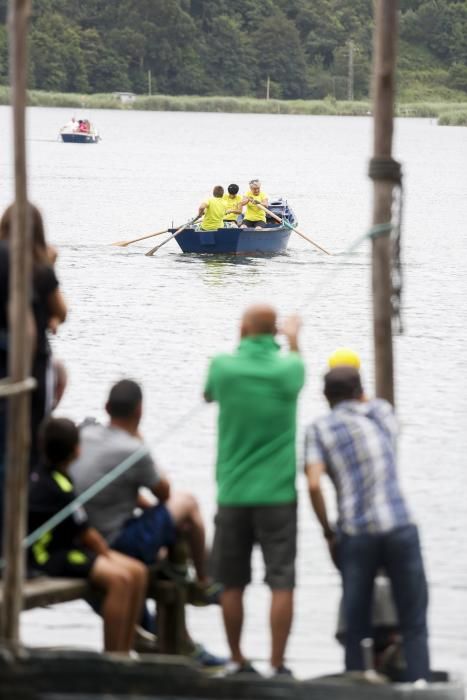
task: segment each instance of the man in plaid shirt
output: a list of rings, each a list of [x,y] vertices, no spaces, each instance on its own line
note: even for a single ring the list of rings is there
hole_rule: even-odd
[[[359,372],[354,367],[340,366],[326,373],[324,391],[332,412],[310,424],[306,433],[305,452],[306,470],[312,507],[321,525],[333,559],[342,575],[344,615],[346,627],[345,662],[347,671],[364,670],[361,640],[371,637],[371,605],[374,580],[378,569],[384,568],[390,580],[399,619],[407,668],[407,681],[429,678],[428,634],[426,620],[428,593],[417,528],[413,522],[398,482],[396,471],[396,423],[392,406],[381,398],[368,401],[364,398]],[[336,530],[330,526],[321,486],[321,477],[326,472],[336,489],[338,516]]]

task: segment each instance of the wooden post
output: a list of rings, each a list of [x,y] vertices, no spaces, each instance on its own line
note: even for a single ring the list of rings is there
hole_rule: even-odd
[[[9,377],[14,382],[21,382],[30,375],[30,339],[28,331],[31,270],[30,219],[28,210],[25,137],[26,88],[27,80],[27,36],[30,11],[30,0],[9,0],[10,66],[14,126],[14,153],[15,199],[12,236],[10,243],[10,311]],[[22,586],[24,575],[24,555],[21,544],[25,535],[27,515],[27,491],[29,464],[30,420],[30,392],[24,392],[8,398],[7,466],[6,475],[4,533],[4,555],[6,562],[3,595],[4,603],[1,624],[1,637],[14,651],[19,649],[19,615],[22,605]]]
[[[266,100],[269,100],[270,98],[270,77],[268,74],[267,78],[266,89]]]
[[[148,69],[148,95],[151,96],[152,94],[152,84],[151,71],[152,70]]]
[[[354,98],[354,45],[351,39],[348,44],[348,48],[349,52],[348,57],[348,82],[347,99],[352,102]]]
[[[393,112],[395,85],[395,76],[398,0],[375,0],[375,11],[373,89],[374,137],[374,158],[390,159],[392,154]],[[392,339],[391,284],[390,268],[391,254],[391,242],[388,234],[372,240],[372,280],[376,395],[389,401],[394,405],[394,380]],[[373,225],[391,222],[394,181],[375,179],[374,187]]]

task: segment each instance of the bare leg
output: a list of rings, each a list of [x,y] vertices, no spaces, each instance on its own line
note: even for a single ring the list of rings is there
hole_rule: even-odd
[[[177,528],[185,532],[190,546],[191,554],[198,580],[202,582],[206,581],[206,549],[205,530],[202,516],[197,501],[192,495],[184,493],[176,493],[167,501],[166,506],[171,514]]]
[[[271,635],[272,639],[271,666],[277,668],[283,664],[285,651],[286,646],[292,623],[293,611],[293,590],[273,590],[272,595],[270,615]]]
[[[231,653],[232,660],[242,665],[246,661],[240,649],[240,642],[243,623],[243,595],[244,589],[226,589],[221,595],[221,602],[225,629],[228,643]]]
[[[143,606],[145,601],[148,579],[148,570],[146,565],[133,558],[122,554],[111,549],[108,556],[120,567],[124,567],[131,573],[132,581],[132,585],[128,593],[131,597],[131,605],[130,618],[128,623],[125,644],[130,650],[134,647],[135,631],[136,625],[140,622]]]
[[[134,629],[140,614],[140,610],[135,611],[135,596],[139,585],[144,592],[142,584],[145,578],[138,579],[131,570],[117,562],[110,556],[98,556],[92,569],[90,576],[91,581],[104,590],[106,594],[102,608],[102,615],[104,622],[104,647],[106,651],[122,652],[126,653],[130,651]]]

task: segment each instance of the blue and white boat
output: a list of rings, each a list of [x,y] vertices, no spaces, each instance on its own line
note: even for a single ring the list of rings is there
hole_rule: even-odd
[[[216,230],[208,231],[201,230],[199,225],[194,225],[182,231],[175,239],[184,253],[211,254],[221,255],[226,254],[248,255],[275,254],[282,253],[286,251],[292,229],[299,224],[293,211],[285,199],[280,198],[270,202],[268,209],[282,219],[282,223],[278,223],[269,216],[264,226],[260,228],[240,228],[233,222],[228,226]],[[177,229],[171,229],[170,233],[174,233]]]
[[[95,128],[92,123],[87,120],[77,120],[79,121],[73,120],[60,129],[59,135],[64,143],[98,143],[100,139],[99,133]]]

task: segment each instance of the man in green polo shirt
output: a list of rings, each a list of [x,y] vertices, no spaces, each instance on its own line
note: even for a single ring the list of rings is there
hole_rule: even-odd
[[[271,617],[272,650],[271,665],[273,674],[290,675],[290,671],[284,666],[284,654],[293,616],[293,591],[295,583],[296,525],[296,459],[295,446],[297,397],[304,383],[304,365],[298,350],[299,318],[293,317],[287,319],[280,331],[287,338],[290,352],[283,354],[275,340],[277,330],[275,310],[266,305],[258,305],[247,310],[242,319],[240,344],[235,353],[218,355],[211,360],[205,390],[205,400],[219,402],[217,470],[218,509],[213,550],[213,561],[216,578],[225,587],[221,598],[225,627],[232,658],[231,671],[236,672],[255,672],[241,652],[240,641],[243,619],[243,592],[251,577],[251,555],[254,544],[260,544],[265,562],[266,572],[265,580],[272,590]]]

